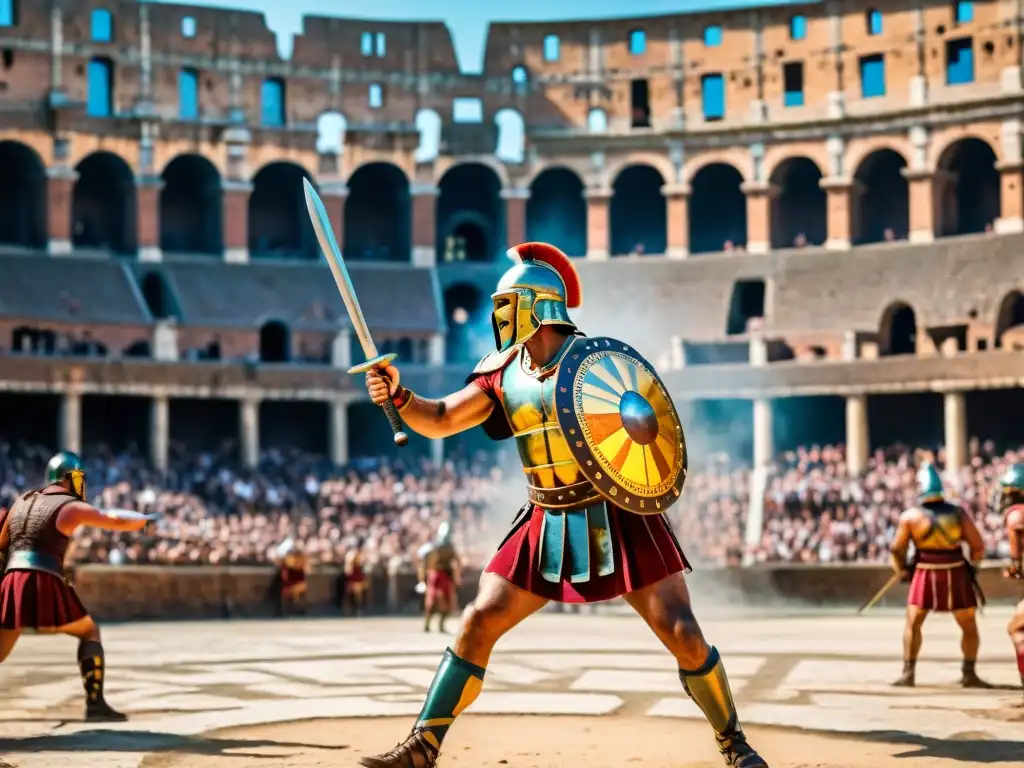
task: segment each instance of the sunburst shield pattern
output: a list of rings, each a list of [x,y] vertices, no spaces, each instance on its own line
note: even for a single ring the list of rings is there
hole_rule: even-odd
[[[574,343],[558,367],[555,390],[555,402],[557,418],[573,456],[583,474],[604,497],[622,509],[639,514],[662,514],[679,498],[687,473],[687,453],[684,432],[677,412],[664,384],[653,368],[636,350],[614,339],[582,337]]]

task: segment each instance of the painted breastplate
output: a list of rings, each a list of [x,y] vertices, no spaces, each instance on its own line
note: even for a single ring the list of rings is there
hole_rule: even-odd
[[[918,548],[939,550],[952,549],[958,548],[963,538],[963,529],[959,509],[951,505],[944,505],[924,510],[925,514],[931,519],[931,526],[927,533],[916,544]]]

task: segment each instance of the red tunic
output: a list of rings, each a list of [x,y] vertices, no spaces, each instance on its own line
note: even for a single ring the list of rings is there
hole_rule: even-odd
[[[548,600],[566,603],[588,603],[609,600],[654,584],[673,574],[691,569],[665,515],[642,516],[628,512],[608,503],[606,507],[610,525],[615,571],[605,576],[592,575],[587,581],[573,583],[563,574],[558,582],[549,581],[541,575],[539,565],[541,534],[545,511],[534,504],[518,519],[485,570],[504,578],[516,586]],[[502,368],[492,373],[474,376],[470,379],[496,403],[496,407],[484,425],[485,430],[493,439],[504,439],[513,435],[502,402],[501,384]],[[591,562],[596,560],[595,553],[591,552]]]
[[[961,551],[923,550],[918,553],[917,566],[911,581],[907,604],[929,611],[950,612],[978,607],[978,599],[964,558]]]
[[[23,552],[34,552],[51,558],[62,567],[69,539],[56,528],[57,517],[61,508],[75,499],[63,493],[34,493],[20,497],[10,511],[8,561],[13,567],[6,571],[0,584],[0,628],[7,630],[38,629],[56,629],[84,618],[89,614],[74,590],[64,578],[48,571],[32,569],[20,569],[11,560],[13,555]]]

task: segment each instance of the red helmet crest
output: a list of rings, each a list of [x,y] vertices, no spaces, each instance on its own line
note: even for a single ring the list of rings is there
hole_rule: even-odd
[[[565,286],[566,294],[566,306],[570,309],[578,309],[582,303],[582,287],[579,274],[571,260],[563,251],[550,244],[538,242],[528,242],[516,246],[507,250],[507,256],[517,262],[527,262],[532,261],[542,263],[554,269],[560,276]]]

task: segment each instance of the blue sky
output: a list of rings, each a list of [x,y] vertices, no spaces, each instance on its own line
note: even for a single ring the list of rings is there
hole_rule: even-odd
[[[290,56],[292,36],[301,30],[302,15],[365,17],[383,20],[444,20],[451,29],[460,65],[464,73],[478,72],[481,68],[485,31],[489,21],[528,21],[626,17],[676,13],[689,11],[785,4],[787,0],[631,0],[627,2],[608,0],[518,0],[507,7],[474,0],[374,0],[371,13],[366,12],[367,4],[347,0],[196,0],[188,4],[225,8],[238,8],[261,11],[265,14],[269,25],[278,35],[278,46],[284,56]]]

